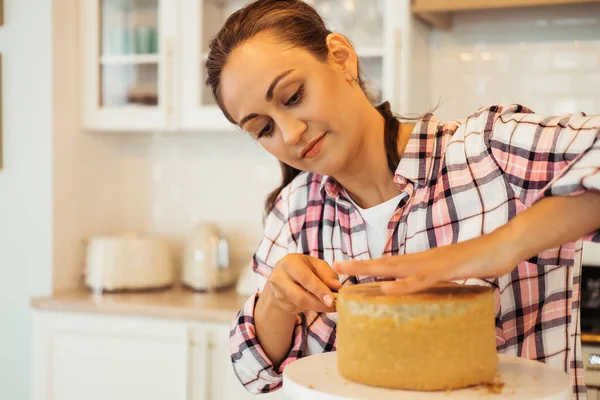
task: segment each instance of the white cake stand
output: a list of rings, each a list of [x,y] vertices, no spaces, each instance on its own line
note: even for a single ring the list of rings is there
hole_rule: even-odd
[[[572,387],[569,376],[563,372],[553,369],[542,363],[511,356],[499,355],[498,375],[493,382],[504,382],[503,387],[493,389],[488,386],[481,386],[460,390],[436,392],[421,392],[386,389],[371,387],[352,382],[341,377],[337,369],[336,352],[330,352],[306,357],[296,361],[285,368],[283,380],[283,390],[292,400],[347,400],[352,399],[397,400],[470,400],[495,399],[528,400],[571,400]]]

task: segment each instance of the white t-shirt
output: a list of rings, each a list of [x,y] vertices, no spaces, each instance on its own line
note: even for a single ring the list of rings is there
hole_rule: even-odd
[[[349,196],[351,202],[356,206],[365,222],[366,228],[367,242],[371,259],[380,258],[384,252],[387,236],[387,230],[388,224],[400,200],[406,194],[402,193],[397,196],[387,201],[367,209],[360,208]]]

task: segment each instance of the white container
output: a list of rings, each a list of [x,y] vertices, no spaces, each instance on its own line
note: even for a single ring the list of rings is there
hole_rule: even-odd
[[[182,283],[190,288],[199,291],[206,291],[227,288],[233,286],[236,282],[238,275],[237,271],[230,266],[228,242],[218,231],[215,225],[208,223],[199,223],[190,233],[185,244],[182,277]]]
[[[174,283],[175,277],[173,261],[169,247],[166,242],[157,238],[132,235],[117,235],[113,236],[99,236],[91,238],[88,243],[86,255],[85,276],[86,286],[95,292],[108,291],[143,290],[171,287]]]

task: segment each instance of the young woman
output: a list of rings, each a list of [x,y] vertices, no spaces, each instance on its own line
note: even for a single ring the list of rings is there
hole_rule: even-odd
[[[245,131],[282,162],[283,178],[281,186],[267,199],[265,235],[254,257],[254,268],[261,280],[259,292],[250,298],[240,312],[231,333],[231,354],[235,372],[250,392],[267,392],[280,388],[283,368],[299,357],[335,349],[336,316],[332,304],[332,292],[346,285],[386,279],[389,292],[416,291],[447,279],[495,287],[497,344],[499,352],[537,360],[572,374],[574,398],[585,398],[580,348],[579,305],[582,237],[600,242],[600,118],[578,114],[553,117],[538,115],[521,105],[485,106],[461,121],[442,123],[429,113],[411,124],[401,122],[391,113],[388,102],[374,107],[364,91],[355,50],[343,35],[330,32],[312,7],[299,0],[258,0],[232,15],[211,43],[207,64],[207,83],[226,117]]]

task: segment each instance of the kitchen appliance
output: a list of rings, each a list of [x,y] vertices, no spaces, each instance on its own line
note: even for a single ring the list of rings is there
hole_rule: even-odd
[[[600,339],[600,266],[584,265],[582,268],[581,291],[581,301],[580,305],[581,315],[581,327],[582,333],[598,335]]]
[[[185,243],[182,273],[182,283],[192,289],[200,291],[206,291],[227,288],[234,285],[237,279],[238,275],[237,271],[230,265],[229,248],[227,239],[220,233],[215,225],[210,223],[200,223],[192,229]]]
[[[155,289],[170,287],[175,281],[174,265],[169,246],[166,242],[156,237],[138,235],[136,234],[124,233],[115,235],[97,236],[90,238],[87,245],[84,273],[85,285],[94,292],[105,292]]]
[[[584,365],[584,377],[585,383],[588,388],[588,400],[600,400],[600,244],[588,242],[585,242],[582,257],[581,293],[580,312],[581,326],[582,358]]]

